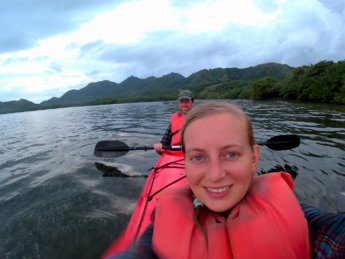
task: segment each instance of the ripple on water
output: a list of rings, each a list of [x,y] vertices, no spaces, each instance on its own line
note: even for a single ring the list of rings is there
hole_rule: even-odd
[[[129,145],[151,145],[160,140],[168,125],[170,113],[176,110],[177,103],[168,104],[157,102],[153,103],[121,104],[86,107],[80,107],[1,115],[0,126],[2,135],[0,141],[0,215],[2,226],[0,230],[0,258],[98,258],[114,238],[118,236],[126,225],[145,180],[141,178],[133,178],[101,177],[102,173],[95,168],[95,162],[112,162],[124,173],[132,175],[145,174],[158,158],[154,151],[134,151],[115,159],[104,160],[93,156],[94,145],[100,140],[117,139],[124,141]],[[235,101],[243,106],[252,119],[256,139],[264,141],[274,136],[284,134],[298,134],[301,138],[301,145],[294,150],[282,151],[273,151],[263,146],[259,170],[266,171],[279,165],[291,168],[297,171],[295,191],[300,201],[315,206],[332,211],[344,211],[345,170],[345,115],[343,111],[327,106],[281,102],[260,102],[245,100]]]

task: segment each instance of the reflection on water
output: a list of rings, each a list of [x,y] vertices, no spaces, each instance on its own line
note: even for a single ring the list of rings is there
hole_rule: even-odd
[[[102,177],[103,171],[96,168],[95,163],[109,164],[120,173],[132,176],[145,175],[158,157],[154,151],[131,151],[123,157],[102,159],[93,156],[93,148],[98,141],[119,139],[130,145],[150,145],[160,140],[168,124],[170,113],[176,110],[177,103],[149,103],[125,104],[50,110],[0,115],[1,138],[0,143],[0,217],[2,224],[0,231],[0,258],[98,258],[102,252],[124,227],[146,178],[138,177]],[[296,149],[285,151],[273,151],[266,147],[261,147],[262,157],[258,170],[260,172],[283,168],[297,173],[296,181],[296,193],[301,202],[333,211],[345,209],[345,108],[310,104],[297,104],[285,102],[260,102],[236,100],[252,118],[256,139],[261,142],[279,134],[298,134],[301,138],[301,145]]]
[[[124,178],[133,177],[131,178],[139,177],[143,177],[145,178],[149,176],[146,174],[139,173],[137,174],[128,174],[123,172],[117,167],[118,165],[113,163],[95,162],[95,165],[98,170],[102,172],[102,176],[105,177],[120,177]]]

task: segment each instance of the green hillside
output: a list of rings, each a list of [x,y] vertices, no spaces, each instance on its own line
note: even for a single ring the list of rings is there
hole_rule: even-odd
[[[143,79],[131,76],[119,84],[107,80],[91,83],[81,89],[68,91],[59,98],[54,97],[39,104],[35,104],[26,100],[6,102],[0,102],[0,113],[4,113],[75,106],[145,101],[174,100],[180,89],[189,89],[193,91],[197,99],[244,99],[248,98],[255,99],[276,99],[293,100],[335,104],[345,104],[345,61],[334,62],[330,61],[322,61],[314,65],[293,68],[283,64],[269,63],[246,68],[225,68],[205,69],[192,74],[188,78],[176,73],[171,73],[158,78],[150,77]]]

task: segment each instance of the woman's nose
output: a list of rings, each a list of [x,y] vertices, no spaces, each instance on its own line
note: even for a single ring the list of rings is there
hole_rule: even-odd
[[[225,174],[225,172],[222,166],[221,160],[220,162],[219,159],[211,159],[209,163],[209,169],[207,175],[207,176],[211,181],[216,182],[224,178]]]

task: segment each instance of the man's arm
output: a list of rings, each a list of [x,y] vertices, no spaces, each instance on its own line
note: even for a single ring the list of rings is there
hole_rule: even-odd
[[[166,128],[165,134],[164,134],[160,143],[155,143],[153,146],[155,150],[158,154],[162,154],[163,152],[162,146],[169,146],[171,144],[172,136],[171,128],[171,124],[170,123],[167,129]]]
[[[164,134],[162,138],[161,143],[164,145],[162,146],[167,146],[171,145],[172,135],[171,129],[171,125],[170,123]]]

